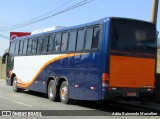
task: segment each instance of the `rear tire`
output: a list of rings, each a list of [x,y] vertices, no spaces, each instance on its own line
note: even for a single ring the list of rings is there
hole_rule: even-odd
[[[48,98],[52,101],[59,101],[59,93],[56,87],[56,83],[55,80],[51,80],[48,85],[48,93],[47,91],[48,95]]]
[[[20,90],[21,89],[17,87],[17,80],[14,76],[12,86],[13,87],[13,91],[16,92],[22,91]]]
[[[62,103],[67,104],[71,103],[71,100],[69,98],[69,88],[68,83],[69,82],[66,81],[62,82],[60,89],[60,99]]]

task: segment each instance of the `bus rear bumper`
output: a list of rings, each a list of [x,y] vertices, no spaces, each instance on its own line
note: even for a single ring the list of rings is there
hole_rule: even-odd
[[[153,89],[141,88],[112,88],[110,89],[103,89],[102,92],[102,100],[119,100],[121,99],[126,100],[124,99],[129,100],[151,100],[153,96],[153,91],[154,91]]]

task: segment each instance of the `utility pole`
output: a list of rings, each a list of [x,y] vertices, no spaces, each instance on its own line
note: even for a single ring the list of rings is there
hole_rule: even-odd
[[[159,0],[153,0],[152,13],[151,22],[155,24],[157,23],[158,10],[158,6]]]

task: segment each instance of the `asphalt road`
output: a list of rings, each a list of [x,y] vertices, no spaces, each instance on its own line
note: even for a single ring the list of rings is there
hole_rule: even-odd
[[[91,108],[89,108],[73,104],[74,105],[67,105],[60,102],[53,102],[48,99],[47,96],[41,93],[34,92],[30,91],[24,91],[16,93],[12,91],[12,87],[10,86],[6,86],[5,81],[6,80],[0,80],[0,109],[7,110],[17,110],[15,109],[24,110],[91,110]]]
[[[17,93],[16,93],[12,91],[12,87],[6,85],[5,80],[0,79],[0,110],[20,110],[18,111],[25,110],[52,110],[50,113],[58,113],[58,117],[59,119],[61,118],[65,119],[70,118],[70,119],[75,118],[80,119],[78,118],[83,118],[83,116],[87,116],[87,114],[91,116],[92,116],[92,119],[96,118],[97,119],[103,119],[110,118],[105,115],[112,115],[113,112],[144,112],[146,111],[153,112],[151,111],[155,112],[155,109],[150,109],[142,107],[137,106],[133,106],[129,104],[120,104],[112,103],[114,104],[106,103],[104,104],[95,102],[85,101],[73,101],[73,103],[68,105],[64,104],[60,102],[53,102],[48,99],[47,96],[41,93],[34,92],[30,91],[25,91]],[[69,116],[70,116],[70,112],[75,116],[68,117],[67,113],[68,114],[69,112]],[[78,109],[80,113],[77,114],[77,117],[76,115]],[[118,117],[115,116],[112,116],[112,118],[116,118]],[[156,109],[156,110],[160,111],[160,108]],[[15,117],[17,119],[22,117]],[[42,118],[40,117],[33,117],[36,118]],[[10,118],[8,117],[2,117],[5,118]],[[67,112],[64,111],[69,110],[68,112]],[[119,118],[122,118],[122,116],[120,116]],[[52,117],[48,117],[46,118],[50,118]],[[158,106],[159,108],[160,106],[160,105]],[[56,112],[58,110],[60,111]],[[82,112],[82,116],[81,114]]]

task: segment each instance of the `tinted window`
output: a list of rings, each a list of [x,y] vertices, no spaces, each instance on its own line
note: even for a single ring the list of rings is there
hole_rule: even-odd
[[[37,53],[41,53],[42,43],[42,37],[38,37],[40,38],[36,38],[38,39],[37,42],[38,42],[37,45]]]
[[[31,37],[28,41],[28,42],[27,54],[30,54],[31,53],[32,45],[32,41]]]
[[[60,34],[56,34],[55,39],[55,44],[54,51],[57,51],[55,52],[60,51],[61,39],[61,34],[59,33]]]
[[[96,27],[95,26],[94,31],[92,42],[92,49],[97,49],[99,46],[100,32],[100,27]]]
[[[33,38],[32,43],[32,53],[35,54],[37,49],[37,38]]]
[[[69,39],[68,43],[69,41],[68,46],[68,51],[75,51],[76,42],[77,36],[77,31],[71,31],[69,34]]]
[[[19,49],[19,41],[17,41],[16,44],[15,54],[18,55]]]
[[[27,49],[28,39],[26,39],[24,40],[23,49],[23,53],[21,54],[26,54]]]
[[[53,52],[54,42],[55,41],[54,38],[55,35],[50,35],[49,39],[48,52],[51,52],[49,53]]]
[[[48,36],[44,36],[42,41],[43,43],[42,44],[41,53],[47,53],[48,47],[48,39],[49,37]]]
[[[15,52],[15,48],[16,42],[12,42],[11,44],[9,53],[12,54],[16,53]]]
[[[20,41],[19,54],[22,54],[23,48],[23,40]]]
[[[115,20],[113,23],[113,38],[111,42],[111,44],[112,50],[119,51],[130,52],[147,53],[155,53],[156,51],[156,30],[155,25],[147,23],[137,21],[119,20]]]
[[[85,46],[85,50],[90,50],[91,49],[92,41],[93,32],[93,28],[88,28],[86,31],[86,35]]]
[[[85,31],[84,29],[82,30],[78,30],[77,43],[77,45],[76,50],[79,51],[83,50],[84,43],[84,39]]]
[[[62,37],[61,50],[62,52],[67,50],[68,37],[68,33],[63,33]]]

